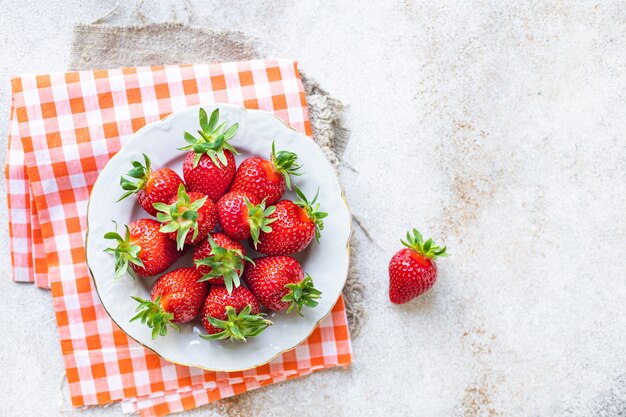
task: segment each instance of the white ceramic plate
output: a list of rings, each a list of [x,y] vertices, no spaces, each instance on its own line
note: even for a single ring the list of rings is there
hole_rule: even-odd
[[[230,124],[239,122],[239,130],[231,142],[242,155],[236,157],[238,165],[245,157],[257,155],[267,158],[270,154],[272,141],[275,140],[277,150],[289,150],[298,154],[298,161],[302,166],[303,176],[292,178],[309,198],[313,197],[319,186],[319,201],[323,211],[327,212],[319,245],[314,240],[305,251],[294,256],[312,277],[315,285],[322,293],[319,305],[314,309],[303,308],[304,318],[295,314],[271,313],[267,317],[275,323],[258,337],[249,339],[246,343],[234,343],[226,341],[206,341],[197,336],[205,332],[199,320],[183,325],[181,333],[171,329],[166,336],[152,340],[150,329],[138,322],[128,322],[134,315],[137,304],[130,296],[149,298],[151,287],[156,278],[134,280],[128,275],[114,281],[114,259],[103,250],[112,244],[103,238],[104,234],[114,229],[113,220],[121,226],[139,218],[148,217],[133,196],[115,204],[122,192],[119,183],[120,176],[130,169],[132,160],[142,160],[142,152],[151,158],[153,168],[169,166],[182,176],[182,163],[186,153],[176,149],[185,145],[183,131],[195,132],[199,128],[198,113],[200,105],[177,112],[158,122],[146,126],[134,134],[120,152],[111,159],[101,173],[91,193],[88,211],[88,236],[86,248],[89,268],[102,304],[115,323],[129,336],[167,360],[175,363],[218,371],[231,371],[248,369],[266,363],[279,354],[295,347],[307,338],[320,320],[328,314],[338,299],[346,280],[349,260],[349,238],[351,230],[351,217],[334,170],[314,141],[289,127],[273,115],[260,111],[252,111],[233,106],[220,104],[202,106],[209,114],[218,106],[220,110],[220,118]],[[192,265],[189,253],[169,270]],[[288,193],[284,198],[294,199],[294,193]],[[252,257],[261,256],[250,249]]]

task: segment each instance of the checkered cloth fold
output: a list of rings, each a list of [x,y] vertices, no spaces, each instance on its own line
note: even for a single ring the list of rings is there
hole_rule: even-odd
[[[97,296],[87,269],[84,246],[87,204],[90,191],[100,171],[136,130],[177,110],[201,103],[224,102],[272,112],[299,131],[312,135],[305,98],[296,63],[290,60],[255,60],[245,62],[204,65],[161,66],[20,76],[12,80],[12,102],[6,170],[13,279],[51,289],[72,404],[76,406],[104,404],[121,399],[124,412],[137,412],[144,416],[158,416],[189,409],[223,398],[326,368],[351,363],[351,349],[343,300],[339,299],[331,314],[322,321],[307,341],[263,366],[242,372],[211,372],[169,363],[127,337],[108,317]]]

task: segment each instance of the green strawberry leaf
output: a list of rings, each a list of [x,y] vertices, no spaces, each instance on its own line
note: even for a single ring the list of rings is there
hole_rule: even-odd
[[[319,188],[316,193],[313,199],[309,201],[302,191],[296,186],[295,191],[299,199],[295,204],[302,208],[306,213],[309,218],[315,225],[315,237],[318,244],[319,242],[321,232],[324,228],[324,224],[323,219],[327,217],[328,213],[320,211],[320,205],[317,201],[319,194]]]
[[[145,165],[138,161],[132,161],[131,164],[133,168],[127,172],[126,176],[121,176],[120,183],[121,188],[125,191],[116,202],[118,202],[133,194],[137,193],[144,188],[150,177],[151,171],[150,159],[148,158],[146,154],[143,154]]]
[[[450,255],[446,251],[446,247],[440,247],[434,244],[432,239],[430,238],[424,242],[422,235],[417,229],[413,229],[412,233],[407,231],[406,240],[401,240],[401,243],[405,246],[431,259],[435,259],[438,257],[445,257]]]
[[[171,313],[164,310],[161,304],[161,296],[159,296],[153,301],[134,296],[130,297],[139,303],[136,309],[138,313],[129,321],[131,322],[139,320],[148,327],[152,329],[152,338],[155,339],[159,336],[165,336],[167,333],[167,326],[177,329],[179,331],[182,329],[173,321],[175,316]]]
[[[232,306],[226,306],[227,320],[219,320],[211,316],[206,317],[210,324],[223,331],[218,333],[207,335],[200,335],[200,337],[206,340],[223,340],[227,339],[233,341],[246,342],[247,338],[256,336],[260,334],[269,326],[274,323],[264,318],[265,314],[262,313],[254,315],[251,314],[251,306],[247,305],[238,315]]]
[[[297,171],[302,167],[296,163],[297,158],[297,154],[287,151],[280,151],[276,154],[275,147],[275,143],[272,142],[271,162],[276,172],[280,173],[284,177],[287,188],[290,190],[292,189],[290,175],[298,176],[303,174]]]
[[[118,232],[107,232],[104,236],[105,239],[117,241],[117,247],[107,248],[103,251],[105,252],[114,255],[115,266],[114,273],[114,278],[117,279],[121,278],[125,273],[129,273],[131,277],[136,278],[136,275],[134,271],[130,266],[131,263],[140,267],[144,267],[143,261],[138,257],[141,251],[141,247],[130,241],[130,234],[128,226],[124,225],[126,233],[124,238]]]
[[[240,286],[240,278],[243,273],[246,261],[254,264],[253,260],[246,256],[239,249],[227,249],[217,244],[209,234],[207,239],[211,247],[210,255],[204,258],[195,261],[195,265],[200,266],[207,266],[211,268],[210,272],[204,275],[199,281],[205,281],[219,277],[223,277],[225,286],[229,294],[232,293],[232,288]]]
[[[180,184],[177,195],[177,199],[173,204],[169,205],[161,203],[156,203],[152,206],[158,210],[157,219],[161,224],[160,231],[163,233],[169,233],[176,232],[177,249],[182,250],[184,246],[185,240],[189,232],[193,231],[192,239],[195,240],[198,234],[199,225],[198,224],[198,211],[206,202],[208,197],[204,197],[191,203],[191,199],[187,193],[183,184]]]
[[[193,167],[195,168],[198,164],[202,155],[205,154],[210,158],[213,164],[220,168],[229,164],[224,153],[225,150],[238,154],[234,147],[227,142],[234,137],[239,127],[238,122],[226,128],[227,122],[223,122],[218,125],[219,121],[219,109],[214,109],[209,119],[205,109],[200,108],[199,113],[199,123],[201,129],[197,131],[199,136],[197,138],[188,132],[184,132],[184,139],[189,145],[179,148],[179,150],[192,151],[195,153]]]
[[[281,301],[290,303],[286,313],[288,314],[295,309],[300,316],[304,316],[301,312],[302,308],[305,306],[309,308],[313,308],[319,304],[317,300],[321,297],[322,292],[315,288],[311,277],[307,274],[305,278],[298,283],[286,284],[285,286],[290,290],[281,300]]]

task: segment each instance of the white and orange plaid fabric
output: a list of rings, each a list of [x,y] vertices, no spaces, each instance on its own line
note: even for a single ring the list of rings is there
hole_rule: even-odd
[[[21,76],[12,80],[12,105],[6,170],[13,279],[51,289],[67,376],[73,406],[83,406],[122,401],[123,412],[135,412],[145,416],[158,416],[189,409],[226,397],[330,367],[348,365],[351,361],[351,349],[343,300],[339,300],[331,313],[304,343],[263,366],[242,372],[216,373],[169,363],[130,339],[109,319],[96,294],[86,265],[84,246],[87,204],[91,188],[103,167],[136,130],[175,111],[200,103],[223,102],[272,112],[299,131],[311,136],[311,131],[303,88],[295,62],[290,60],[256,60],[236,63],[148,67]]]

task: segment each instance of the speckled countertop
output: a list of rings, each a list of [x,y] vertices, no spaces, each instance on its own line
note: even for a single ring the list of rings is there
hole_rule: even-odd
[[[272,416],[480,416],[622,416],[626,409],[626,24],[626,8],[617,2],[559,1],[509,5],[499,1],[417,2],[224,2],[195,0],[197,22],[209,27],[240,30],[263,39],[276,56],[298,58],[303,69],[349,105],[345,120],[353,133],[344,158],[353,168],[342,171],[342,181],[352,209],[372,237],[369,241],[360,229],[355,230],[356,263],[365,286],[368,317],[360,337],[354,341],[354,363],[350,370],[333,370],[260,390],[187,415]],[[4,334],[0,339],[0,416],[87,415],[70,409],[49,292],[10,282],[6,235],[1,235],[0,312]],[[5,143],[9,104],[9,75],[65,69],[73,23],[92,21],[114,6],[115,0],[94,0],[46,2],[1,0],[0,137]],[[441,261],[437,287],[416,302],[398,307],[387,302],[386,264],[404,232],[415,225],[448,245],[453,256]],[[144,13],[157,22],[170,18],[170,3],[145,0]],[[118,406],[94,409],[89,415],[107,416],[120,415]]]

